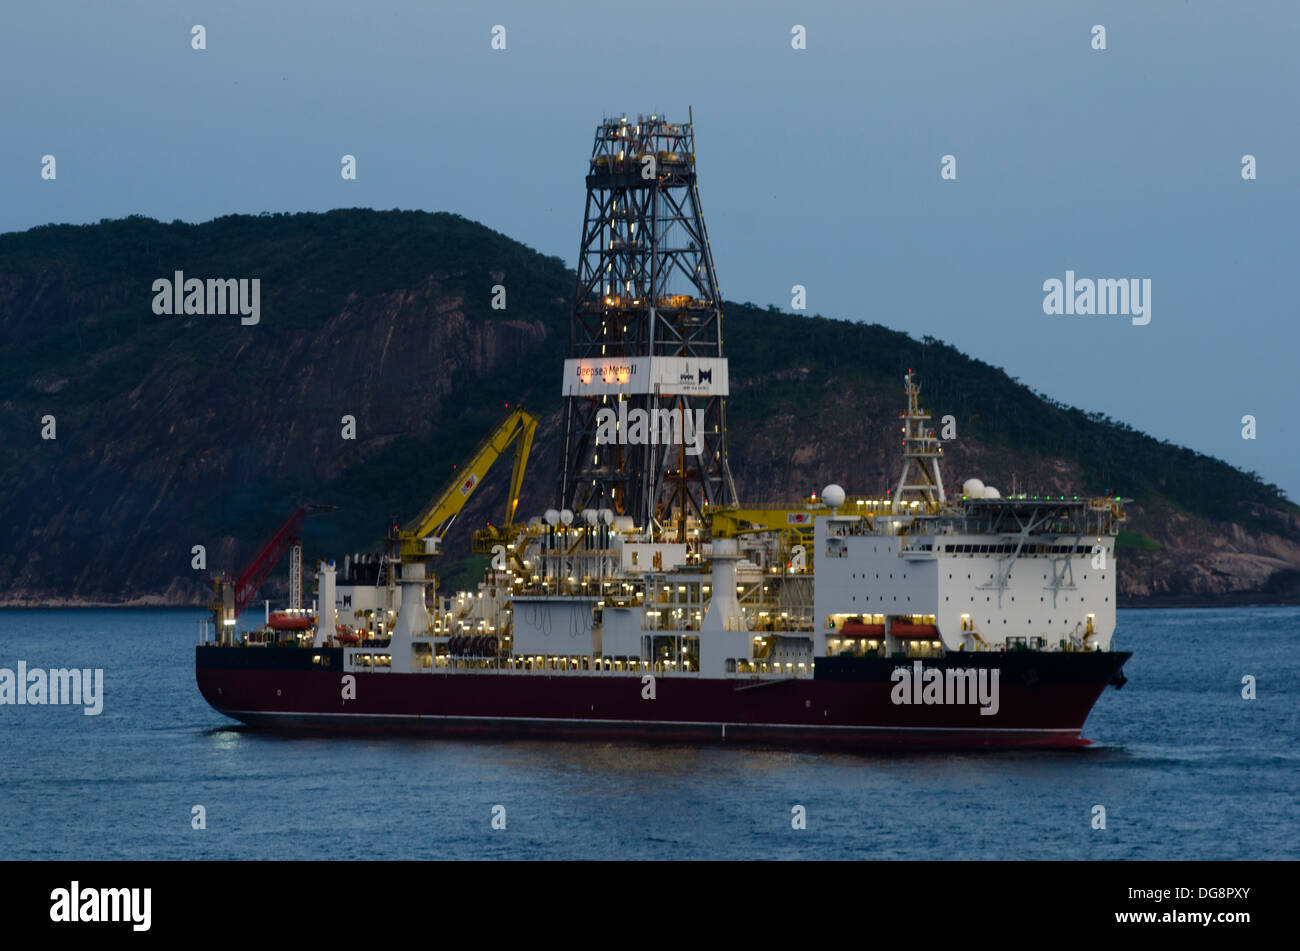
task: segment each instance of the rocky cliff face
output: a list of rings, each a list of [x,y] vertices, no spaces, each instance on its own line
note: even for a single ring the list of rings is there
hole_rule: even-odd
[[[1198,519],[1172,509],[1159,501],[1133,507],[1129,517],[1132,527],[1165,546],[1163,550],[1125,550],[1120,575],[1121,593],[1126,603],[1156,605],[1204,604],[1296,603],[1300,598],[1300,522],[1295,515],[1243,504],[1242,511],[1267,527],[1248,530],[1239,523]]]
[[[543,415],[520,511],[537,512],[551,505],[559,458],[559,367],[567,347],[572,275],[560,264],[455,216],[354,211],[166,225],[142,219],[0,236],[0,469],[1,603],[202,604],[208,597],[208,573],[192,568],[194,545],[204,546],[208,569],[237,567],[299,500],[336,504],[339,511],[307,523],[308,557],[370,548],[390,518],[406,520],[436,492],[508,403],[525,403]],[[853,492],[885,492],[897,476],[902,369],[916,365],[933,415],[955,414],[959,437],[946,443],[946,477],[952,486],[973,475],[1008,492],[1014,482],[1039,494],[1135,493],[1119,582],[1126,604],[1300,599],[1300,514],[1267,486],[1210,459],[1203,470],[1237,490],[1228,510],[1197,511],[1155,471],[1134,470],[1113,447],[1149,438],[1050,404],[999,373],[931,340],[919,342],[883,328],[768,313],[745,305],[728,305],[727,326],[733,385],[729,414],[731,465],[742,500],[777,501],[803,497],[834,480]],[[227,316],[158,317],[151,312],[151,283],[178,270],[201,277],[260,277],[263,319],[250,328]],[[467,553],[469,528],[500,515],[506,471],[487,479],[449,538],[449,568]],[[497,285],[509,294],[504,311],[489,306]],[[1112,459],[1107,467],[1083,466],[1083,459]],[[55,438],[41,438],[50,416]]]

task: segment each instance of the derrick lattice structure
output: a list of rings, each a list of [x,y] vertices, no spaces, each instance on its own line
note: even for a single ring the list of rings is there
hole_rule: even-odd
[[[690,519],[701,518],[705,505],[735,505],[737,496],[727,462],[725,402],[729,387],[723,349],[721,301],[697,188],[693,123],[676,124],[659,115],[605,119],[597,128],[586,179],[587,193],[571,328],[570,358],[565,365],[564,465],[558,489],[559,508],[609,509],[659,533],[682,536]]]
[[[908,402],[907,410],[903,417],[903,441],[904,467],[893,496],[893,507],[896,512],[901,510],[903,503],[913,498],[922,503],[927,513],[937,513],[944,505],[946,498],[940,466],[942,455],[941,443],[929,426],[930,414],[919,406],[920,385],[914,381],[910,368],[905,377],[905,390]]]

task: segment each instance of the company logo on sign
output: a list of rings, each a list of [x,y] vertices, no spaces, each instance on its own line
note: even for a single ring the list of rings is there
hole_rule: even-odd
[[[684,368],[679,377],[679,382],[686,384],[701,384],[712,383],[713,377],[713,370],[700,367],[697,374],[691,371],[688,363]]]
[[[727,363],[725,358],[715,357],[623,356],[603,358],[571,358],[565,362],[562,392],[563,396],[589,396],[653,394],[662,395],[725,396],[729,394]]]
[[[587,364],[578,363],[575,368],[578,381],[585,385],[590,385],[599,373],[599,381],[607,385],[627,384],[636,373],[636,365],[628,363],[602,363],[598,367]]]
[[[471,473],[462,483],[460,489],[462,495],[467,495],[472,491],[476,484],[478,479],[477,475]]]

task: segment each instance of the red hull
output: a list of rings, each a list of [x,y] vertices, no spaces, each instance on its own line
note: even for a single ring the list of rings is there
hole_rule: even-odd
[[[969,747],[1077,747],[1091,742],[1081,737],[1082,726],[1107,681],[1052,683],[1004,677],[996,715],[981,715],[979,705],[902,705],[893,703],[889,680],[767,679],[704,679],[687,675],[657,677],[654,700],[642,699],[642,675],[635,673],[558,674],[481,671],[401,673],[362,672],[355,675],[355,699],[343,700],[342,671],[323,669],[225,669],[201,666],[196,673],[201,693],[216,710],[252,725],[304,729],[383,729],[462,735],[545,735],[570,737],[740,741],[856,747],[878,745]]]

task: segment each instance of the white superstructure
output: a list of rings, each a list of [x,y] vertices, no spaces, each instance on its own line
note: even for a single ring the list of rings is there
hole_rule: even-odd
[[[919,641],[911,627],[932,628],[945,650],[1002,649],[1013,645],[1046,649],[1108,649],[1115,625],[1116,566],[1114,544],[1121,516],[1117,500],[1011,499],[968,500],[958,512],[929,515],[882,516],[839,515],[816,519],[817,561],[814,612],[819,624],[816,650],[819,657],[850,617],[865,625],[882,625],[888,637],[897,625]]]
[[[933,657],[953,651],[1108,651],[1116,619],[1115,540],[1124,517],[1120,500],[1004,495],[978,478],[968,478],[956,497],[945,492],[940,464],[943,451],[918,403],[919,387],[908,372],[902,472],[893,495],[879,498],[851,497],[837,484],[796,505],[722,508],[649,532],[610,512],[549,511],[495,548],[490,569],[476,591],[428,598],[420,611],[408,612],[405,605],[423,589],[406,583],[401,562],[378,563],[368,555],[345,561],[343,579],[323,574],[321,592],[331,591],[348,665],[395,670],[494,669],[577,671],[639,670],[691,676],[812,676],[816,658],[836,656]]]

